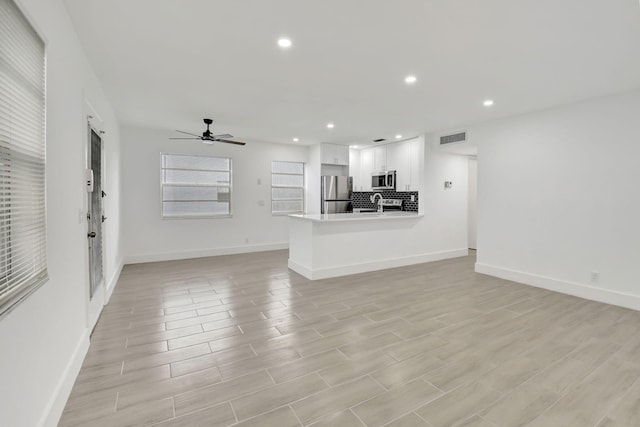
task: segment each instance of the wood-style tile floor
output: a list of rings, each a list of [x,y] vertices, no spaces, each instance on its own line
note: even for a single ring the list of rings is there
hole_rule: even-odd
[[[287,251],[270,252],[126,266],[93,335],[90,348],[59,425],[110,426],[143,425],[178,426],[432,426],[471,426],[600,427],[640,426],[640,313],[473,273],[474,256],[384,271],[311,282],[287,269]]]

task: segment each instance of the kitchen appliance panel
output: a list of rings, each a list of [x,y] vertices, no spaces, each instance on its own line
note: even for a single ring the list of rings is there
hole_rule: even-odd
[[[352,206],[351,202],[352,194],[352,185],[353,179],[349,176],[321,176],[321,213],[343,213],[352,212]]]
[[[350,201],[325,201],[323,205],[323,212],[321,212],[325,214],[344,213],[349,213],[353,211],[352,204]]]
[[[386,171],[374,173],[372,174],[371,181],[372,185],[371,186],[373,191],[386,190],[396,190],[396,170]]]
[[[351,200],[352,194],[352,177],[348,176],[322,176],[322,200]]]

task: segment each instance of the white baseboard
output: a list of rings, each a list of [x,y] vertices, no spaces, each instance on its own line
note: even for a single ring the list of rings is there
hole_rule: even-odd
[[[128,255],[124,257],[124,264],[133,264],[187,259],[236,254],[288,249],[289,245],[287,241],[282,243],[248,245],[232,247],[217,248],[193,251],[173,252],[149,254]]]
[[[66,367],[62,373],[60,379],[39,423],[40,426],[49,427],[56,427],[59,421],[74,384],[90,345],[90,332],[88,328],[81,338],[73,352]]]
[[[122,257],[121,257],[116,260],[117,266],[115,271],[111,278],[106,285],[105,296],[105,300],[104,304],[107,305],[112,295],[124,265]]]
[[[349,275],[399,267],[436,261],[446,259],[460,257],[468,255],[468,248],[445,251],[422,254],[396,258],[391,258],[361,263],[326,268],[314,269],[301,265],[290,259],[287,266],[292,270],[311,280],[316,280]]]
[[[544,276],[476,262],[475,267],[476,272],[528,285],[579,297],[586,299],[618,306],[640,311],[640,296],[596,287],[590,285],[574,282],[566,281]]]

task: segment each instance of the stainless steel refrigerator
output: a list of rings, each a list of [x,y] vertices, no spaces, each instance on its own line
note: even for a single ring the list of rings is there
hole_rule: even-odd
[[[321,176],[321,213],[347,213],[353,211],[351,200],[352,196],[352,186],[353,178],[349,176]]]

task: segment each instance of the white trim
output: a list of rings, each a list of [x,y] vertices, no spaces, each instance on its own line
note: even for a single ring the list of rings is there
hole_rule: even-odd
[[[301,275],[308,279],[313,280],[313,272],[311,269],[301,265],[297,263],[289,258],[288,261],[288,268]]]
[[[172,252],[149,254],[129,255],[124,257],[124,264],[134,264],[152,262],[166,261],[187,259],[226,255],[267,251],[288,249],[289,245],[287,241],[282,243],[266,244],[260,244],[230,247],[216,248],[192,251]]]
[[[544,276],[476,262],[475,267],[476,272],[536,287],[595,301],[614,305],[640,311],[640,295],[629,294],[596,287],[581,283],[567,281]]]
[[[371,261],[362,263],[315,269],[310,267],[301,265],[289,259],[288,263],[288,267],[292,270],[311,280],[316,280],[349,275],[386,269],[430,262],[447,259],[468,256],[468,248],[428,253],[397,258],[393,258]]]
[[[117,266],[115,271],[111,277],[109,281],[105,290],[105,305],[108,303],[112,295],[116,285],[118,281],[124,265],[123,261],[120,256],[116,261]]]
[[[38,425],[48,427],[53,427],[57,426],[73,387],[76,378],[79,373],[90,344],[90,330],[86,329],[72,354],[66,367],[63,372],[51,398],[47,404]]]

